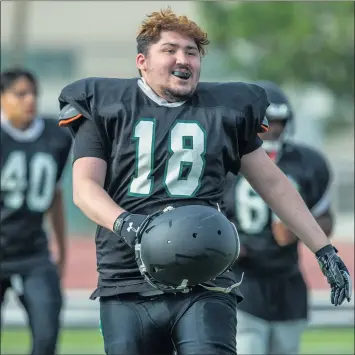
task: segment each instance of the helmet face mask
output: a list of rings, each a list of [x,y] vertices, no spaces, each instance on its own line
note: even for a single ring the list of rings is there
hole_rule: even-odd
[[[269,123],[269,128],[268,132],[260,134],[260,138],[264,141],[263,147],[270,156],[274,159],[282,149],[285,142],[291,139],[294,133],[294,121],[292,107],[285,93],[274,83],[267,81],[262,81],[255,84],[265,89],[270,104],[266,111],[266,117]]]
[[[140,271],[148,283],[165,292],[188,292],[190,287],[210,281],[218,276],[231,267],[239,254],[239,240],[237,232],[233,226],[221,212],[211,207],[193,205],[181,207],[165,212],[158,212],[150,216],[143,223],[137,233],[136,258]]]
[[[287,124],[287,120],[276,119],[272,119],[271,121],[268,117],[269,127],[269,128],[267,132],[258,134],[263,141],[277,141],[281,140],[282,136]]]

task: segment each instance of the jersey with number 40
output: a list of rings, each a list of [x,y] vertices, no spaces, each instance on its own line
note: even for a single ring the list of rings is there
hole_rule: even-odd
[[[34,256],[43,253],[47,253],[47,239],[43,227],[43,216],[51,206],[58,181],[62,174],[71,146],[71,138],[68,133],[58,128],[55,120],[37,118],[26,131],[20,131],[16,129],[6,120],[1,121],[1,193],[0,197],[1,217],[0,233],[1,257],[3,261],[12,260]]]
[[[260,87],[243,83],[200,83],[193,97],[184,103],[169,103],[153,99],[140,79],[88,78],[72,83],[63,89],[59,98],[61,108],[60,125],[69,126],[75,136],[82,122],[88,119],[93,122],[104,146],[107,165],[105,188],[109,195],[118,205],[132,213],[149,214],[171,205],[175,207],[183,205],[199,204],[216,207],[222,195],[226,175],[229,171],[238,172],[242,155],[261,146],[256,134],[260,131],[268,103],[265,91]],[[100,277],[113,280],[141,278],[132,250],[123,241],[111,242],[117,239],[105,228],[98,227],[96,242]],[[73,108],[72,117],[67,111],[68,106]]]
[[[249,275],[262,276],[269,275],[275,277],[279,275],[291,274],[295,271],[298,272],[298,262],[297,243],[293,243],[287,246],[281,247],[276,243],[272,230],[272,222],[278,219],[263,200],[254,190],[243,176],[239,175],[237,177],[230,174],[227,178],[227,182],[222,204],[222,208],[228,217],[236,226],[239,233],[241,243],[246,252],[245,257],[240,257],[236,264],[235,271],[245,271]],[[329,187],[331,180],[331,174],[324,156],[313,148],[303,146],[296,144],[287,144],[277,164],[282,171],[288,176],[303,198],[307,206],[316,219],[330,209]]]

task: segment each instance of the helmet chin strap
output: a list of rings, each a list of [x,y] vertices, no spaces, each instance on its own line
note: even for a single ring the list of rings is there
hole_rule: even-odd
[[[242,274],[241,280],[226,288],[215,286],[207,286],[202,284],[198,285],[208,290],[212,291],[225,293],[229,293],[235,288],[241,285],[243,280],[244,275],[244,271]]]

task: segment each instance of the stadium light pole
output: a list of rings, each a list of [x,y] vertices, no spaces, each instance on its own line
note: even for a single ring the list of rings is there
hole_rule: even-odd
[[[10,38],[11,50],[11,66],[23,66],[25,61],[26,50],[27,36],[27,31],[29,15],[29,8],[30,0],[20,0],[13,3],[14,8],[12,20],[12,26]]]

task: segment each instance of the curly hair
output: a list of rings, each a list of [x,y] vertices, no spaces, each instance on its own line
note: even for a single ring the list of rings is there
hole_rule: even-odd
[[[168,9],[149,14],[140,27],[138,33],[136,40],[137,44],[137,52],[146,55],[150,45],[159,42],[161,31],[174,31],[191,37],[195,42],[199,51],[201,56],[204,56],[206,51],[205,48],[209,43],[206,32],[205,32],[194,22],[190,20],[185,16],[177,16],[168,6]]]

